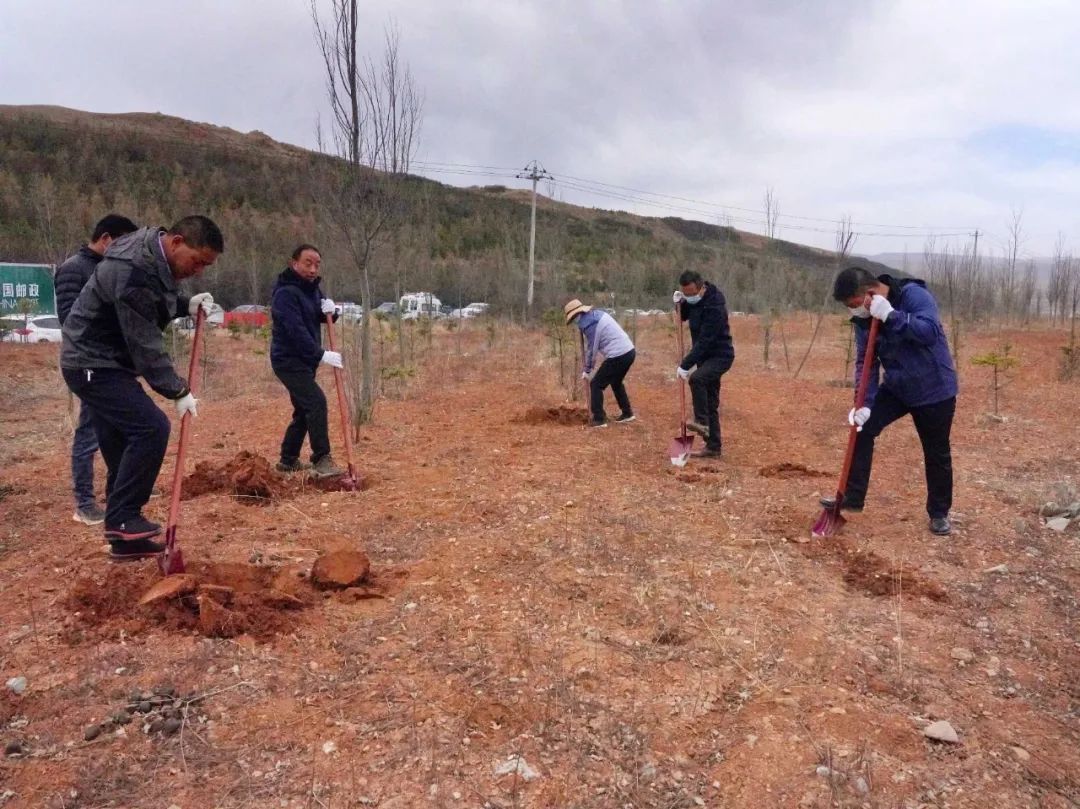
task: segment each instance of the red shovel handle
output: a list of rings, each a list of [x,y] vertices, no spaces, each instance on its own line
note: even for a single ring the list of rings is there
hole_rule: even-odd
[[[856,392],[853,409],[857,410],[863,407],[873,369],[877,337],[880,325],[880,321],[875,318],[871,321],[864,357],[862,370]],[[837,499],[838,508],[846,487],[852,464],[859,427],[853,424],[850,428],[847,448],[838,486]]]
[[[347,400],[345,395],[342,369],[334,367],[333,371],[346,455],[347,467],[350,478],[355,482],[357,478],[351,436],[349,429]],[[330,350],[337,352],[333,318],[331,314],[325,314]]]
[[[680,364],[685,356],[683,326],[683,320],[681,314],[681,302],[676,302],[674,311],[675,315],[675,323],[677,335],[677,344],[679,356],[679,362]],[[687,438],[686,397],[686,380],[679,379],[680,409],[680,418],[681,434],[682,438]]]

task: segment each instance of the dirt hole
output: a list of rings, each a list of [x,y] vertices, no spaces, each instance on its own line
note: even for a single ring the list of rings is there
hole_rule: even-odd
[[[549,407],[530,407],[520,419],[523,423],[535,425],[553,423],[560,425],[584,425],[588,423],[590,418],[589,412],[586,408],[567,405],[560,405]]]
[[[828,473],[811,469],[801,464],[785,462],[759,468],[759,474],[764,477],[772,478],[787,479],[815,477],[826,477]]]
[[[185,500],[211,493],[227,494],[235,497],[242,503],[250,505],[265,505],[273,501],[293,497],[308,489],[316,489],[322,491],[339,491],[348,489],[344,478],[333,478],[321,479],[301,474],[287,476],[277,471],[265,457],[246,451],[242,451],[221,465],[204,460],[196,465],[194,471],[183,479],[181,498]],[[361,483],[360,489],[367,489],[366,481]]]
[[[291,630],[299,621],[303,610],[319,598],[310,584],[298,574],[298,569],[254,566],[240,563],[196,563],[188,566],[186,586],[173,596],[153,603],[142,605],[139,600],[163,579],[154,565],[112,565],[99,575],[77,579],[63,603],[71,614],[67,634],[69,642],[80,642],[88,630],[99,630],[114,637],[120,630],[130,635],[155,627],[178,631],[196,631],[209,637],[233,637],[245,633],[261,640]]]

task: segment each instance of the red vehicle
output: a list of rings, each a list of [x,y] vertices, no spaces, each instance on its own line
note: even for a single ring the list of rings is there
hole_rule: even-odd
[[[260,328],[269,324],[270,316],[268,308],[260,305],[241,305],[224,314],[224,325],[227,329],[234,323],[241,327],[252,328]]]

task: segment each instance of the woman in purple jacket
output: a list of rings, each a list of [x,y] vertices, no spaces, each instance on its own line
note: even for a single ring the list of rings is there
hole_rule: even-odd
[[[634,346],[628,335],[610,315],[602,311],[595,311],[574,298],[564,306],[564,313],[568,324],[575,322],[582,334],[584,347],[583,379],[589,380],[590,388],[591,427],[607,427],[607,419],[604,409],[604,389],[610,386],[622,413],[614,420],[623,424],[633,422],[635,418],[623,381],[634,361],[636,354]],[[593,373],[598,355],[603,355],[604,360]]]
[[[875,276],[859,266],[843,270],[834,281],[833,298],[848,307],[854,322],[857,353],[855,380],[860,378],[868,339],[870,317],[881,321],[872,371],[863,407],[849,411],[848,421],[859,428],[853,463],[842,506],[843,510],[862,511],[870,477],[875,439],[888,425],[910,413],[922,445],[928,494],[926,504],[932,533],[947,536],[951,530],[949,518],[953,492],[950,435],[958,389],[956,373],[935,300],[921,279],[898,279],[886,274]],[[820,501],[827,507],[835,506],[833,498]],[[872,296],[869,307],[865,306],[866,295]]]

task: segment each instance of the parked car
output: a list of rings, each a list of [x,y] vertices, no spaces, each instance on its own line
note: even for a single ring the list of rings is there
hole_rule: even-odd
[[[401,297],[399,303],[402,313],[402,319],[410,320],[425,317],[438,318],[443,316],[441,310],[442,302],[433,293],[425,292],[407,293]]]
[[[211,327],[219,327],[225,324],[225,313],[223,308],[219,305],[215,303],[212,307],[210,315],[207,317],[206,324]],[[177,319],[177,323],[176,327],[182,331],[192,331],[194,328],[194,320],[191,316]]]
[[[374,311],[376,315],[381,314],[390,316],[396,314],[398,310],[398,305],[393,302],[383,302],[376,307]]]
[[[250,304],[237,306],[223,315],[223,324],[228,327],[235,323],[240,327],[259,328],[267,325],[270,321],[270,315],[268,307],[260,305]]]
[[[471,303],[464,307],[458,309],[454,309],[450,314],[451,318],[468,319],[478,317],[484,315],[489,308],[489,304],[476,302],[478,303]]]
[[[359,322],[363,317],[363,309],[362,305],[352,302],[344,302],[340,304],[342,320],[349,322]]]
[[[3,332],[3,342],[15,342],[36,343],[51,342],[58,343],[62,341],[61,325],[58,318],[54,315],[41,315],[25,317],[21,315],[3,316],[3,324],[0,328]]]

